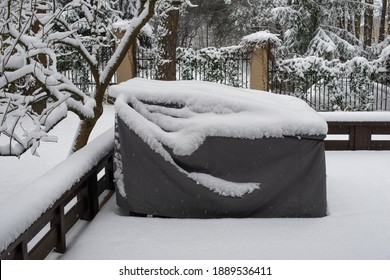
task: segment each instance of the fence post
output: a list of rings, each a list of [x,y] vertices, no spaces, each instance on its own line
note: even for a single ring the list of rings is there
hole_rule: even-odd
[[[57,228],[57,240],[56,244],[55,249],[58,253],[62,253],[62,254],[66,252],[66,239],[65,218],[65,214],[64,205],[60,205],[56,210],[55,218],[51,221],[51,226]]]
[[[247,49],[251,53],[250,68],[250,88],[253,89],[267,91],[269,90],[269,66],[271,58],[271,49],[281,45],[281,41],[276,35],[271,33],[267,31],[260,31],[255,33],[248,35],[242,38],[240,45]]]
[[[269,44],[265,43],[260,47],[254,47],[251,53],[250,66],[250,88],[253,89],[267,91],[269,90],[269,83],[268,85],[269,77]]]
[[[114,178],[114,159],[113,161],[114,155],[112,155],[107,159],[107,163],[105,168],[106,178],[105,183],[106,183],[105,187],[108,191],[109,190],[115,191]]]
[[[358,125],[360,126],[355,126],[355,144],[354,146],[355,150],[370,150],[371,148],[371,127],[367,125]]]
[[[95,217],[99,210],[98,192],[97,179],[97,173],[95,170],[88,178],[85,183],[86,183],[86,185],[85,190],[83,195],[82,196],[81,194],[79,199],[85,199],[85,212],[81,217],[82,220],[91,221]]]
[[[117,83],[121,83],[122,82],[133,78],[136,77],[136,46],[132,45],[128,51],[128,52],[125,57],[122,61],[118,68],[116,73],[117,75]],[[124,31],[120,31],[116,33],[116,34],[119,40],[123,37],[124,33]]]

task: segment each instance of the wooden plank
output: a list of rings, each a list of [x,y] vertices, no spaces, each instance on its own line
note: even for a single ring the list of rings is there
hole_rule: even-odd
[[[66,241],[65,234],[66,236],[65,222],[64,205],[60,205],[56,210],[55,218],[53,219],[51,223],[52,227],[57,229],[57,241],[55,246],[55,250],[60,253],[65,253],[66,249]]]
[[[349,128],[350,126],[343,123],[337,122],[328,122],[328,134],[348,134],[349,132]]]
[[[325,150],[348,150],[349,148],[349,141],[341,140],[326,140],[325,143]]]
[[[115,190],[114,177],[114,155],[113,155],[108,158],[106,168],[105,166],[106,177],[107,175],[106,182],[106,189],[114,191]]]
[[[87,210],[86,209],[85,207],[86,203],[82,201],[78,201],[65,215],[65,231],[68,232],[80,218],[82,214],[83,213]]]
[[[51,228],[49,232],[32,248],[28,254],[28,259],[33,260],[41,260],[45,258],[55,247],[57,242],[57,238],[58,232],[57,228]]]
[[[108,180],[107,175],[106,173],[104,176],[99,179],[99,181],[97,181],[97,195],[100,196],[106,189],[107,182],[106,181]]]
[[[371,149],[374,150],[390,150],[390,141],[371,141]]]
[[[369,126],[356,126],[355,129],[354,148],[354,150],[367,150],[371,149],[371,127]]]
[[[345,150],[355,150],[356,136],[356,131],[354,126],[350,126],[349,129],[349,144],[347,149]]]
[[[98,197],[99,197],[98,193],[97,178],[97,172],[96,172],[91,176],[89,177],[88,182],[88,204],[89,220],[91,220],[95,217],[99,210],[99,201]]]
[[[329,135],[334,134],[349,134],[350,128],[349,126],[343,126],[339,125],[341,126],[328,126],[328,133]]]
[[[82,220],[91,221],[96,215],[99,210],[98,194],[97,181],[97,172],[95,171],[94,173],[90,175],[87,181],[87,192],[85,198],[86,196],[86,211],[81,217]]]
[[[372,131],[372,134],[390,134],[390,126],[385,125],[381,126],[383,125],[376,125],[371,127]]]
[[[9,250],[6,250],[1,253],[0,258],[2,260],[23,260],[27,259],[28,254],[27,253],[27,242],[23,242],[22,240],[22,242],[15,244],[14,245],[11,249],[10,247]]]

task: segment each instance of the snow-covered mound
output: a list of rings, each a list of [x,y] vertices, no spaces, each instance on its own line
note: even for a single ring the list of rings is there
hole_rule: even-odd
[[[173,82],[149,80],[136,78],[110,88],[110,95],[117,98],[115,106],[119,117],[147,143],[156,151],[161,144],[172,149],[176,155],[189,155],[196,150],[208,136],[217,136],[250,139],[274,137],[309,135],[327,135],[327,124],[323,118],[303,101],[297,98],[252,90],[234,88],[223,85],[197,81],[177,81]]]

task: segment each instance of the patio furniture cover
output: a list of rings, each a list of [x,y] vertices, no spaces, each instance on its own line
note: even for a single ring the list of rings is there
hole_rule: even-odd
[[[229,119],[226,123],[219,120],[212,113],[216,109],[204,110],[189,97],[197,93],[196,100],[213,96],[221,87],[228,97],[232,90],[225,86],[194,82],[160,82],[137,79],[117,86],[114,90],[119,96],[116,102],[117,117],[116,124],[116,160],[117,204],[129,212],[167,217],[187,218],[260,217],[322,217],[326,215],[326,180],[324,142],[326,131],[326,124],[319,115],[300,100],[278,96],[268,93],[249,91],[254,95],[261,95],[259,103],[265,98],[276,98],[275,106],[284,106],[290,102],[291,107],[282,112],[275,109],[277,115],[282,114],[286,119],[272,123],[275,116],[269,115],[270,126],[261,124],[258,132],[264,136],[260,137],[246,131],[254,125],[246,127],[242,119],[238,122],[245,132],[239,132],[239,137],[235,134],[233,120]],[[246,117],[250,109],[232,113],[232,106],[237,102],[221,101],[222,106],[229,107],[223,117]],[[202,131],[202,139],[198,141],[192,140],[200,135],[195,134],[187,138],[179,136],[164,139],[184,129],[187,136],[195,131]],[[187,87],[194,91],[181,100],[179,92],[173,98],[171,93]],[[234,90],[239,92],[238,97],[244,99],[248,91],[242,90]],[[263,105],[259,105],[258,116],[263,118]],[[201,117],[209,121],[203,122],[188,119]],[[202,127],[191,131],[190,125],[196,126],[200,122]],[[191,148],[180,150],[189,140]],[[217,122],[221,132],[211,124]],[[160,99],[161,95],[172,98]],[[180,127],[181,121],[188,122]],[[164,125],[171,121],[172,125]],[[226,129],[231,136],[225,134]],[[284,128],[277,129],[278,125]],[[214,130],[209,132],[212,126]]]

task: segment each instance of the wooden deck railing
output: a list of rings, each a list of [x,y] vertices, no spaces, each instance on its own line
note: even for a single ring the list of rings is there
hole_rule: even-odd
[[[79,219],[89,221],[93,219],[99,210],[99,209],[112,194],[114,189],[113,170],[113,149],[105,157],[66,192],[35,222],[21,235],[2,252],[1,251],[0,260],[15,259],[44,259],[53,249],[58,252],[63,254],[66,250],[66,234],[75,224]],[[105,195],[100,203],[98,198]],[[33,239],[35,243],[29,248]],[[39,238],[42,233],[46,228],[46,232]],[[108,190],[107,194],[104,190]],[[69,210],[64,210],[69,207]],[[40,240],[36,241],[37,237]]]
[[[328,138],[333,140],[325,140],[325,146],[326,150],[390,150],[390,122],[328,122]],[[345,139],[341,139],[335,140],[331,138],[336,135],[339,136],[344,136]]]

